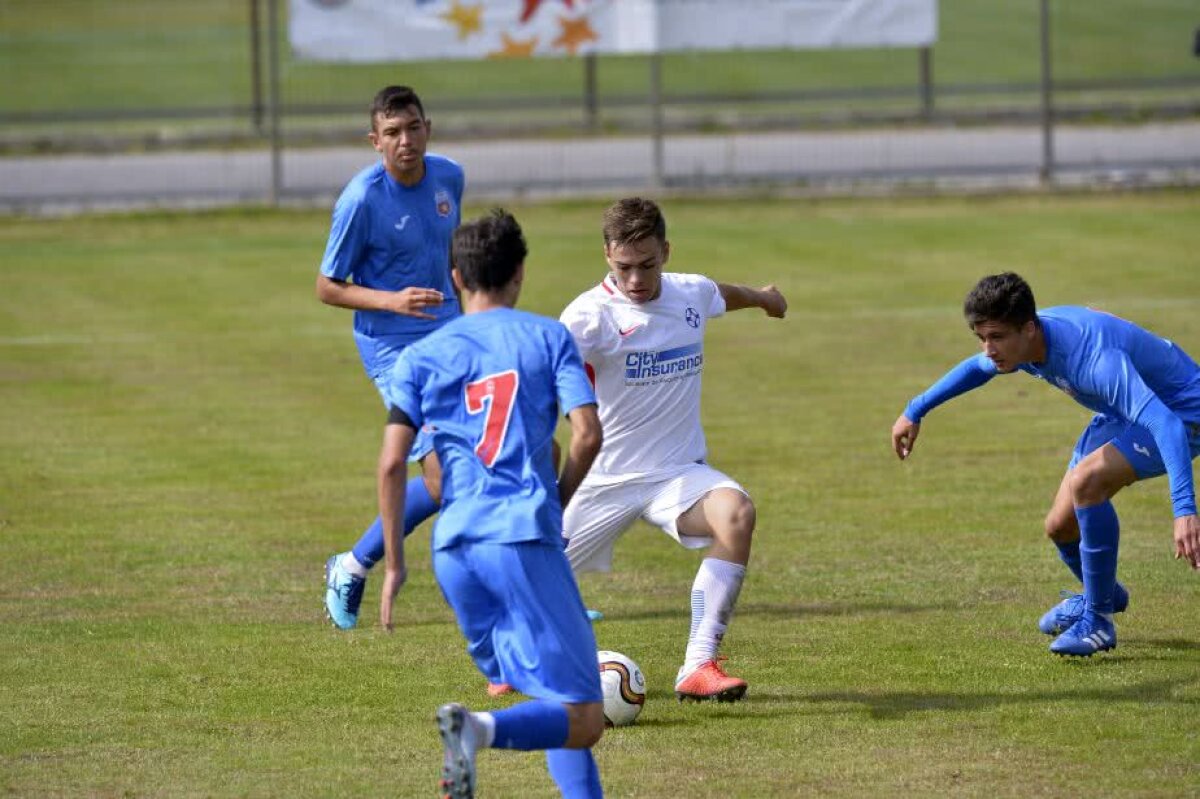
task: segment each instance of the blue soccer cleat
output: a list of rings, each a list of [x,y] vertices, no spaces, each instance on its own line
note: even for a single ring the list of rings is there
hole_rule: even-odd
[[[593,623],[601,620],[604,618],[604,614],[600,611],[592,609],[586,609],[586,615],[588,620]]]
[[[1085,599],[1082,593],[1073,594],[1067,591],[1061,591],[1063,599],[1041,617],[1038,626],[1040,631],[1047,635],[1058,635],[1069,628],[1082,617],[1085,607]],[[1114,593],[1114,612],[1118,613],[1123,612],[1128,608],[1129,595],[1125,587],[1118,582],[1115,586]]]
[[[1115,626],[1111,620],[1100,614],[1093,611],[1085,611],[1078,621],[1054,640],[1050,646],[1050,651],[1054,654],[1087,657],[1098,652],[1114,649],[1117,645]]]
[[[345,553],[332,555],[325,564],[325,608],[327,617],[335,627],[345,630],[355,628],[365,587],[366,579],[352,574],[341,567],[341,561]]]
[[[451,702],[439,708],[437,712],[438,727],[444,746],[444,760],[438,795],[447,799],[473,799],[476,773],[475,763],[478,735],[475,727],[476,723],[463,705]]]

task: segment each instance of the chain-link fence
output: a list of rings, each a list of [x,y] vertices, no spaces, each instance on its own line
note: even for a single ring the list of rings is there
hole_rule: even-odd
[[[1022,1],[942,0],[938,41],[932,48],[741,52],[382,64],[333,64],[298,60],[288,49],[286,0],[0,0],[0,153],[10,159],[33,154],[147,153],[185,149],[219,150],[228,160],[277,148],[258,193],[308,194],[320,188],[285,162],[308,147],[346,144],[362,148],[370,98],[381,85],[404,82],[418,88],[435,123],[437,143],[444,150],[492,145],[498,164],[520,138],[552,142],[524,175],[505,177],[497,166],[494,180],[526,187],[576,185],[588,177],[553,165],[574,159],[577,151],[559,150],[566,137],[582,148],[617,137],[664,133],[645,154],[631,157],[647,181],[812,180],[835,171],[842,178],[1043,171],[1059,168],[1198,167],[1200,128],[1189,127],[1200,118],[1200,9],[1193,0]],[[1133,141],[1146,122],[1161,133],[1124,152],[1097,145],[1104,135]],[[998,127],[1017,136],[1014,152],[997,155],[995,141],[983,134]],[[1043,122],[1073,126],[1050,141]],[[600,165],[598,181],[614,174]]]

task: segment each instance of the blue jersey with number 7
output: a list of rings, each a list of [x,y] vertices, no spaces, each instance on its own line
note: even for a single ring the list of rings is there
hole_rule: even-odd
[[[573,340],[566,328],[555,320],[513,309],[503,308],[461,316],[405,350],[386,379],[383,391],[389,405],[401,409],[415,424],[429,431],[442,468],[443,505],[433,533],[433,548],[442,549],[469,542],[506,543],[541,541],[561,546],[562,514],[552,456],[552,440],[560,416],[596,400]]]

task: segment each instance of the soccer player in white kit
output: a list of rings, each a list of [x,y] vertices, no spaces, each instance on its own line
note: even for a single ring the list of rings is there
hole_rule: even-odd
[[[611,271],[600,284],[575,299],[559,317],[573,335],[595,387],[604,439],[600,454],[563,514],[567,556],[574,572],[611,570],[613,544],[639,517],[658,527],[688,549],[707,548],[691,590],[692,622],[684,659],[674,687],[679,699],[735,701],[744,697],[748,683],[724,672],[717,654],[743,582],[756,518],[755,507],[743,487],[706,463],[706,442],[700,422],[701,375],[704,361],[703,339],[707,321],[728,311],[757,306],[776,319],[785,316],[787,301],[773,285],[758,289],[714,282],[705,276],[662,272],[670,252],[662,210],[651,200],[630,197],[614,203],[604,214],[605,257]]]

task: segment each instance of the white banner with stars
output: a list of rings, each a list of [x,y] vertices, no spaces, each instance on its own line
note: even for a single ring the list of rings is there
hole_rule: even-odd
[[[937,0],[290,0],[289,38],[296,57],[313,60],[367,62],[497,58],[521,58],[589,54],[623,54],[702,50],[818,48],[911,47],[933,45],[937,35]]]

